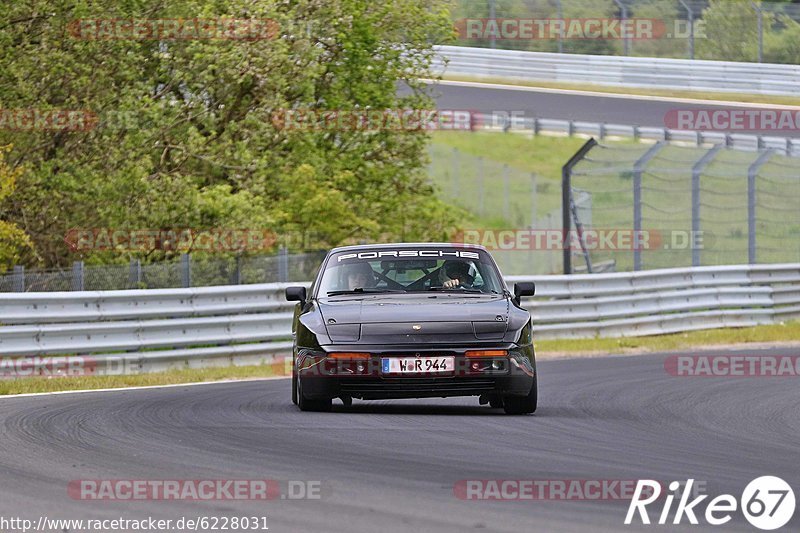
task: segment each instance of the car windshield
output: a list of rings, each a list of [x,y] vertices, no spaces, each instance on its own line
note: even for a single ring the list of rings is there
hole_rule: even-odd
[[[484,252],[473,252],[442,250],[381,250],[379,251],[340,253],[331,257],[322,276],[318,296],[322,297],[349,294],[440,291],[459,293],[501,294],[505,288],[490,257]]]

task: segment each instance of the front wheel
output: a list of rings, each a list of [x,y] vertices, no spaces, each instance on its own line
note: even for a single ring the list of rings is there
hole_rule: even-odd
[[[532,384],[531,389],[527,395],[522,397],[516,396],[506,396],[503,400],[503,406],[506,414],[515,415],[534,413],[537,409],[538,395],[537,375],[535,375]]]

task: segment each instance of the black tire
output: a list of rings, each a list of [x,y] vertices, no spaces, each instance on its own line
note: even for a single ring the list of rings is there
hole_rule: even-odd
[[[297,382],[297,394],[298,402],[297,404],[301,411],[324,412],[329,412],[332,408],[332,398],[310,399],[304,396],[302,389],[302,382],[298,377]]]
[[[517,415],[534,413],[537,409],[538,395],[537,377],[535,375],[534,377],[530,392],[525,396],[506,396],[503,400],[503,405],[505,413],[511,415]]]
[[[295,405],[299,405],[298,398],[298,380],[296,372],[293,364],[292,377],[292,401]]]
[[[499,409],[499,408],[503,407],[503,399],[499,396],[492,396],[489,401],[489,404],[491,408]]]

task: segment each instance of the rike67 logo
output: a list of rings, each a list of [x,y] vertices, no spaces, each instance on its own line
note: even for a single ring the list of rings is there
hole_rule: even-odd
[[[739,508],[749,523],[760,530],[775,530],[787,524],[794,514],[796,504],[795,495],[789,484],[781,478],[770,476],[762,476],[750,482],[744,490],[739,501],[731,494],[722,494],[707,502],[704,513],[700,512],[701,504],[709,495],[700,495],[690,501],[694,480],[690,479],[684,484],[677,481],[670,482],[668,489],[672,492],[663,499],[663,506],[657,520],[657,524],[664,525],[670,522],[675,525],[681,524],[684,517],[690,524],[699,525],[698,514],[707,524],[717,526],[729,523]],[[662,486],[658,481],[639,479],[624,522],[627,526],[632,524],[637,513],[642,524],[652,524],[647,507],[661,498]],[[672,508],[677,495],[678,501],[673,514]],[[678,494],[680,487],[684,487],[682,493]]]

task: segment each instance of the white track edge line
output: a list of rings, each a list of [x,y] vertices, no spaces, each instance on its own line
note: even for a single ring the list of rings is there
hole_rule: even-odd
[[[160,385],[136,386],[114,388],[96,389],[88,389],[57,391],[34,393],[14,394],[0,395],[0,401],[16,398],[73,394],[108,392],[129,391],[155,389],[170,388],[190,386],[225,384],[248,382],[277,380],[282,379],[287,379],[291,376],[271,376],[273,377],[233,379],[214,381],[196,382]]]

